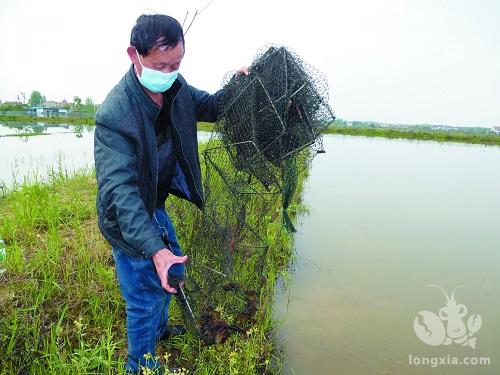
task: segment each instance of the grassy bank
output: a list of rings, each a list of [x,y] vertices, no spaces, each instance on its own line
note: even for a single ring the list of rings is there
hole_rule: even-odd
[[[0,115],[0,122],[36,123],[40,122],[54,124],[60,124],[91,125],[95,125],[95,117],[47,117],[21,116],[12,116]],[[198,122],[198,130],[213,131],[213,124],[204,122]]]
[[[114,273],[114,266],[110,248],[99,233],[96,222],[95,203],[96,185],[93,171],[83,171],[70,177],[61,172],[53,173],[50,183],[44,184],[35,182],[21,187],[0,199],[0,236],[5,240],[7,251],[7,272],[0,276],[0,374],[108,374],[123,373],[126,350],[124,306]],[[161,358],[170,353],[169,365],[187,368],[190,374],[263,374],[277,372],[279,367],[276,349],[273,344],[273,324],[271,320],[271,311],[276,279],[286,268],[291,256],[291,236],[283,231],[280,220],[269,217],[257,218],[265,225],[271,246],[266,256],[264,284],[258,297],[258,308],[255,325],[244,334],[234,334],[223,344],[208,346],[190,334],[159,345],[158,352]],[[178,237],[189,255],[189,239],[201,219],[199,211],[187,203],[169,198],[169,210],[177,224]],[[173,303],[171,323],[181,322],[180,309]],[[244,270],[252,265],[243,263],[238,266]],[[294,208],[299,208],[295,199]]]
[[[95,125],[95,117],[44,117],[24,116],[0,115],[0,122],[34,123],[40,122],[54,124],[66,124]],[[209,131],[213,131],[213,124],[204,122],[198,122],[198,130]]]
[[[41,122],[55,124],[65,123],[66,124],[75,124],[94,125],[95,123],[94,117],[36,117],[32,116],[4,115],[0,115],[0,122],[7,122],[12,121],[17,122],[34,123]]]
[[[377,137],[381,137],[391,139],[401,139],[424,140],[443,142],[454,142],[474,144],[495,145],[500,145],[500,135],[492,133],[475,134],[466,132],[454,131],[442,131],[436,130],[428,131],[420,129],[416,130],[412,130],[407,128],[402,129],[390,128],[380,128],[350,127],[333,125],[327,128],[325,134],[334,134],[358,136]],[[213,124],[207,123],[198,123],[198,130],[213,131]]]
[[[341,125],[334,125],[327,128],[326,134],[335,134],[374,137],[382,137],[390,139],[400,139],[429,140],[441,142],[454,142],[474,144],[496,145],[500,145],[500,135],[492,133],[486,133],[476,134],[467,132],[434,130],[430,131],[421,129],[415,130],[406,128],[400,129],[395,128],[369,127],[349,127]],[[28,116],[4,116],[0,115],[0,121],[11,121],[31,123],[41,122],[52,123],[80,124],[95,125],[94,117],[84,118],[59,118],[55,117],[45,118],[39,118]],[[212,131],[214,128],[214,124],[203,122],[197,124],[198,130],[205,131]]]
[[[197,128],[199,131],[203,131],[212,132],[214,129],[214,124],[206,122],[198,122],[197,124]]]
[[[40,133],[42,134],[34,133],[17,133],[15,134],[8,134],[0,136],[1,137],[29,137],[45,135],[51,135],[51,133]]]
[[[381,137],[392,139],[396,138],[403,139],[425,140],[429,140],[441,142],[455,142],[475,144],[496,145],[500,145],[500,136],[492,133],[479,135],[462,132],[429,131],[387,128],[368,128],[354,127],[330,126],[327,131],[328,134],[337,134],[358,136]]]

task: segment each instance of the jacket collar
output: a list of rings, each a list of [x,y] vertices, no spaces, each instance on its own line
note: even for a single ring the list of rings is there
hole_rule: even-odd
[[[135,72],[134,66],[132,63],[128,72],[125,77],[127,85],[136,99],[138,100],[140,105],[149,112],[155,115],[159,112],[160,108],[158,106],[145,91],[142,86]],[[176,96],[182,86],[182,81],[178,77],[174,82],[172,86],[168,91],[172,91],[172,98]]]

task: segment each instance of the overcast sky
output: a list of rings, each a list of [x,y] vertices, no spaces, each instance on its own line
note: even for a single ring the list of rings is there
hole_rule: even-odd
[[[195,20],[186,37],[186,53],[180,71],[193,86],[212,92],[219,88],[224,74],[245,64],[250,65],[257,50],[267,43],[284,45],[293,49],[308,63],[324,73],[329,81],[330,102],[338,117],[353,120],[369,120],[398,123],[429,123],[455,125],[500,125],[500,0],[322,0],[294,1],[276,0],[216,0]],[[182,20],[186,12],[202,8],[209,1],[163,0],[90,0],[77,2],[64,0],[1,0],[0,27],[0,97],[1,101],[14,100],[18,92],[23,91],[28,95],[34,90],[39,90],[50,100],[72,100],[73,96],[92,97],[99,104],[130,66],[126,52],[132,26],[141,13],[166,13]]]

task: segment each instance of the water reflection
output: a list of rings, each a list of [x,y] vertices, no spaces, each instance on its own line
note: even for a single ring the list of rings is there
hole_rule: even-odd
[[[18,136],[26,138],[30,136],[45,135],[67,133],[71,133],[81,138],[85,132],[92,133],[94,126],[90,125],[74,124],[67,124],[63,123],[59,124],[55,124],[42,122],[31,123],[19,122],[4,122],[0,124],[0,137],[11,137]]]
[[[64,124],[30,123],[8,122],[0,125],[0,179],[6,187],[11,188],[16,184],[21,184],[28,180],[44,180],[51,168],[61,169],[69,173],[78,169],[91,167],[93,163],[93,126]]]
[[[12,187],[16,184],[21,184],[27,180],[33,179],[44,180],[48,175],[48,171],[52,168],[58,169],[60,168],[69,173],[82,168],[90,168],[94,166],[93,153],[94,142],[93,138],[94,126],[88,125],[34,123],[7,122],[0,124],[0,186]],[[198,132],[198,141],[207,141],[211,133],[206,132]]]

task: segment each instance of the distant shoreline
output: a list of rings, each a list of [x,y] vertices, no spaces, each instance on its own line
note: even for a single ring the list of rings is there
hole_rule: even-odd
[[[400,127],[396,125],[390,126],[375,125],[368,123],[360,123],[360,125],[348,125],[335,123],[328,127],[325,133],[356,136],[379,137],[391,139],[403,139],[426,140],[442,142],[454,142],[474,144],[495,145],[500,145],[500,134],[491,133],[488,128],[466,128],[462,129],[455,127],[441,127],[437,129],[431,126],[424,127],[419,125]],[[95,121],[94,117],[43,117],[0,115],[0,121],[9,121],[34,123],[41,122],[55,124],[74,124],[95,125]],[[212,131],[214,128],[213,124],[202,122],[198,122],[198,130],[205,131]],[[471,131],[471,129],[479,129],[476,131]]]
[[[4,115],[0,115],[0,121],[7,121],[22,122],[35,123],[39,122],[55,124],[59,124],[63,123],[68,124],[74,124],[95,125],[95,121],[94,117],[36,117],[32,116]]]
[[[500,135],[498,134],[485,132],[480,134],[476,134],[464,131],[456,130],[451,131],[412,129],[405,128],[403,129],[376,127],[370,128],[338,126],[334,125],[329,127],[326,132],[328,134],[335,134],[356,136],[377,137],[381,137],[391,139],[401,139],[424,140],[443,142],[453,142],[473,144],[496,145],[500,146]]]

